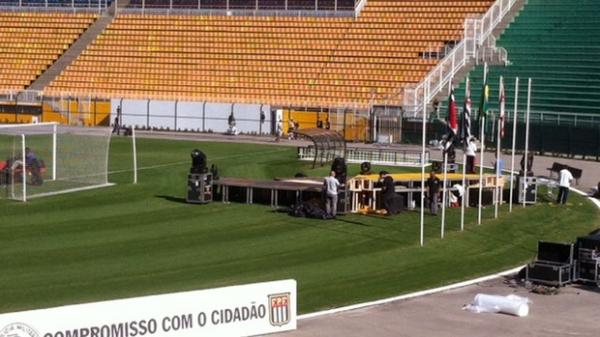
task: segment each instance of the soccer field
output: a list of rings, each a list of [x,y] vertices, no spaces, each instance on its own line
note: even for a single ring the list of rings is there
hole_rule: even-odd
[[[138,139],[140,183],[132,186],[130,138],[114,138],[111,145],[110,166],[112,187],[33,200],[27,203],[0,200],[0,259],[3,271],[0,277],[0,313],[68,304],[290,278],[297,279],[299,312],[303,313],[396,295],[450,283],[514,267],[534,258],[537,240],[571,241],[600,226],[599,212],[591,203],[572,192],[569,207],[558,207],[545,201],[524,210],[518,205],[510,216],[503,206],[499,220],[492,220],[493,208],[484,210],[484,224],[476,226],[476,209],[468,209],[466,231],[459,232],[459,210],[452,209],[448,211],[446,239],[439,239],[440,217],[426,216],[425,247],[419,247],[419,212],[408,212],[392,217],[349,215],[328,221],[294,218],[265,206],[215,202],[205,205],[191,205],[184,202],[191,149],[198,148],[206,153],[210,164],[218,164],[221,176],[264,178],[292,176],[299,171],[314,176],[325,176],[329,167],[310,169],[310,163],[296,161],[296,148],[263,145]],[[352,166],[349,174],[358,173],[358,167]]]

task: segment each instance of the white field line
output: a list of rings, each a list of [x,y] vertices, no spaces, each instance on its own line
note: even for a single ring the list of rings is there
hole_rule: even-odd
[[[494,274],[445,286],[440,287],[416,292],[374,301],[366,302],[348,306],[331,309],[297,316],[298,320],[314,318],[316,317],[365,308],[389,303],[397,301],[401,301],[451,290],[464,287],[486,281],[516,273],[525,266],[518,266],[518,267]],[[571,190],[583,196],[587,196],[590,201],[600,208],[600,200],[590,197],[585,193],[572,187]]]
[[[234,155],[217,157],[211,158],[211,160],[216,160],[229,159],[238,157],[242,157],[250,155],[270,154],[273,153],[288,151],[290,148],[283,148],[285,149],[271,150],[269,151],[251,152]],[[168,163],[160,164],[148,166],[138,168],[138,171],[145,170],[149,170],[166,167],[175,166],[186,164],[190,164],[192,160],[183,161]],[[108,174],[114,174],[132,172],[134,169],[126,169],[122,170],[109,171]]]

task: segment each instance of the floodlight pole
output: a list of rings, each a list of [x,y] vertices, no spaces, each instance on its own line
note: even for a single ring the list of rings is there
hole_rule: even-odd
[[[26,141],[25,134],[21,134],[22,148],[22,197],[22,201],[25,202],[27,201],[26,196],[26,181],[27,183],[26,177],[27,173],[26,162]]]
[[[55,124],[53,125],[52,152],[52,179],[54,182],[57,178],[56,169],[57,171],[57,125]]]
[[[138,182],[137,162],[137,151],[136,142],[135,127],[132,126],[132,137],[133,157],[133,184],[137,184]]]

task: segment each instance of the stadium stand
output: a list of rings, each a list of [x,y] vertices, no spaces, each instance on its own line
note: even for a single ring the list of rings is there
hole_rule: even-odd
[[[422,58],[423,51],[441,49],[447,44],[461,38],[465,17],[485,12],[494,1],[406,1],[370,0],[358,18],[338,17],[230,16],[187,15],[183,16],[120,14],[106,30],[46,90],[49,94],[62,92],[87,93],[107,97],[155,98],[168,97],[204,101],[324,106],[342,105],[353,106],[381,102],[400,105],[402,98],[394,94],[405,84],[418,82],[438,61]]]
[[[206,1],[190,0],[173,0],[171,3],[159,0],[132,0],[127,7],[139,8],[143,5],[147,8],[169,8],[171,5],[173,9],[235,9],[252,10],[256,9],[263,10],[354,10],[355,4],[354,0],[336,0],[326,0],[258,0],[254,1],[242,0],[210,0]]]
[[[0,0],[0,7],[50,7],[54,8],[57,7],[67,7],[90,8],[96,8],[100,6],[104,8],[110,6],[113,0]]]
[[[507,109],[512,110],[514,98],[514,81],[517,76],[521,79],[519,94],[521,98],[519,105],[521,112],[526,108],[527,78],[531,77],[533,82],[533,92],[531,106],[532,111],[546,113],[545,120],[554,122],[555,115],[562,115],[562,123],[573,123],[575,114],[597,114],[600,100],[600,29],[597,24],[597,19],[600,15],[600,7],[595,0],[586,0],[564,1],[558,0],[529,0],[522,10],[497,41],[497,45],[507,50],[509,62],[507,66],[491,66],[488,77],[491,89],[490,102],[498,102],[499,77],[504,76],[505,81]],[[483,66],[477,66],[469,75],[472,85],[472,98],[475,106],[479,103],[483,74]],[[463,102],[464,90],[456,90],[457,101]],[[442,104],[444,115],[447,104]],[[493,110],[498,108],[493,104]],[[586,120],[580,117],[580,122]]]
[[[56,60],[80,35],[97,18],[96,14],[43,13],[25,12],[0,12],[0,62],[0,90],[20,90],[25,88]]]

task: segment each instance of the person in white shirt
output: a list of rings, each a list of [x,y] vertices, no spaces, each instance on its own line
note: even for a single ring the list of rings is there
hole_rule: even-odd
[[[325,199],[327,217],[331,218],[335,218],[337,212],[338,194],[338,189],[340,185],[338,181],[335,177],[336,175],[335,171],[331,171],[330,176],[326,177],[324,181],[324,186],[326,190],[326,201]]]
[[[571,181],[574,179],[571,173],[567,168],[564,168],[560,171],[559,176],[559,190],[558,194],[557,203],[564,204],[566,204],[567,199],[570,185]]]
[[[283,124],[282,120],[278,120],[276,126],[276,137],[275,141],[278,142],[279,142],[282,136],[283,132]]]
[[[475,173],[475,159],[477,148],[476,143],[475,145],[475,141],[472,136],[467,142],[467,144],[465,148],[465,153],[467,158],[466,167],[466,173],[470,174]]]

